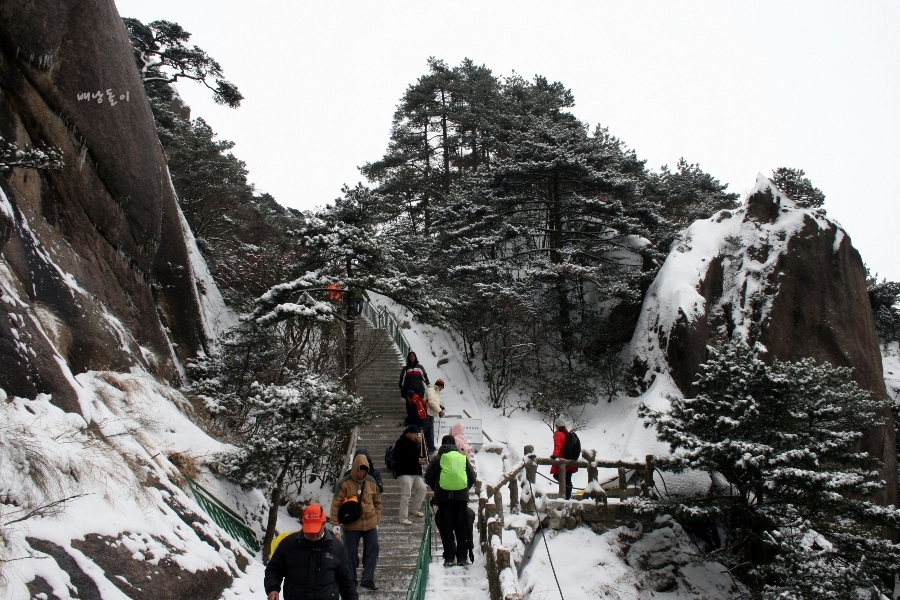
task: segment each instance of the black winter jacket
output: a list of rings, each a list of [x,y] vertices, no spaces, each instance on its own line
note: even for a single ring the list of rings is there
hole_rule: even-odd
[[[417,460],[425,457],[421,444],[410,440],[403,434],[397,441],[394,446],[393,457],[393,468],[397,476],[406,475],[422,475],[422,467]]]
[[[282,540],[266,567],[264,585],[266,594],[280,589],[284,578],[284,589],[282,597],[286,600],[337,600],[339,596],[343,600],[358,600],[357,590],[350,570],[348,554],[342,543],[326,530],[324,537],[317,542],[309,542],[300,531]]]
[[[424,397],[426,386],[430,384],[427,374],[421,365],[418,361],[413,364],[407,363],[401,370],[399,382],[400,392],[402,397],[406,398],[408,390],[412,390]]]
[[[425,482],[434,492],[434,497],[432,503],[437,504],[453,500],[468,501],[468,490],[474,485],[476,478],[475,472],[470,462],[467,460],[466,464],[467,478],[467,488],[463,490],[451,491],[440,488],[439,481],[441,468],[440,463],[441,458],[446,452],[453,451],[458,451],[455,445],[444,444],[440,448],[437,454],[430,462],[424,477]]]

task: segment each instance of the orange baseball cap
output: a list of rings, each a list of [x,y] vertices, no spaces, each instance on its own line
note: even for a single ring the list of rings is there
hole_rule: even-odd
[[[302,531],[306,534],[317,534],[321,532],[327,518],[322,507],[317,504],[311,504],[305,508],[302,517]]]

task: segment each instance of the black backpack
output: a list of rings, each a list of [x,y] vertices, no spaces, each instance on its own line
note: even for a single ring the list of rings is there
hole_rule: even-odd
[[[581,444],[580,440],[575,432],[568,431],[563,451],[563,457],[567,460],[576,460],[580,458],[581,454]]]
[[[384,460],[386,468],[394,475],[396,479],[396,474],[394,470],[393,462],[393,454],[395,446],[396,445],[392,444],[386,448]]]
[[[360,519],[362,515],[362,509],[361,504],[356,495],[344,500],[340,506],[338,512],[338,519],[340,524],[347,524],[352,523]]]

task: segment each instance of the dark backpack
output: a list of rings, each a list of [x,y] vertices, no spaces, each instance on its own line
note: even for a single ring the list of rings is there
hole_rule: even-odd
[[[581,454],[581,444],[580,440],[575,432],[568,431],[563,451],[563,457],[567,460],[576,460],[580,458]]]
[[[360,519],[362,515],[362,507],[357,496],[351,496],[342,502],[338,511],[338,517],[339,523],[344,524],[352,523]]]
[[[386,468],[394,475],[396,479],[396,474],[394,470],[393,459],[393,454],[396,445],[392,444],[386,448],[384,460]]]

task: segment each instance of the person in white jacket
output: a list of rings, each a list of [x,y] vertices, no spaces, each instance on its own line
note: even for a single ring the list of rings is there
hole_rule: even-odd
[[[429,455],[435,452],[436,448],[434,442],[434,419],[445,415],[441,401],[441,393],[444,387],[444,381],[441,379],[437,379],[434,384],[427,387],[425,391],[424,399],[426,403],[427,418],[423,422],[422,427]]]

